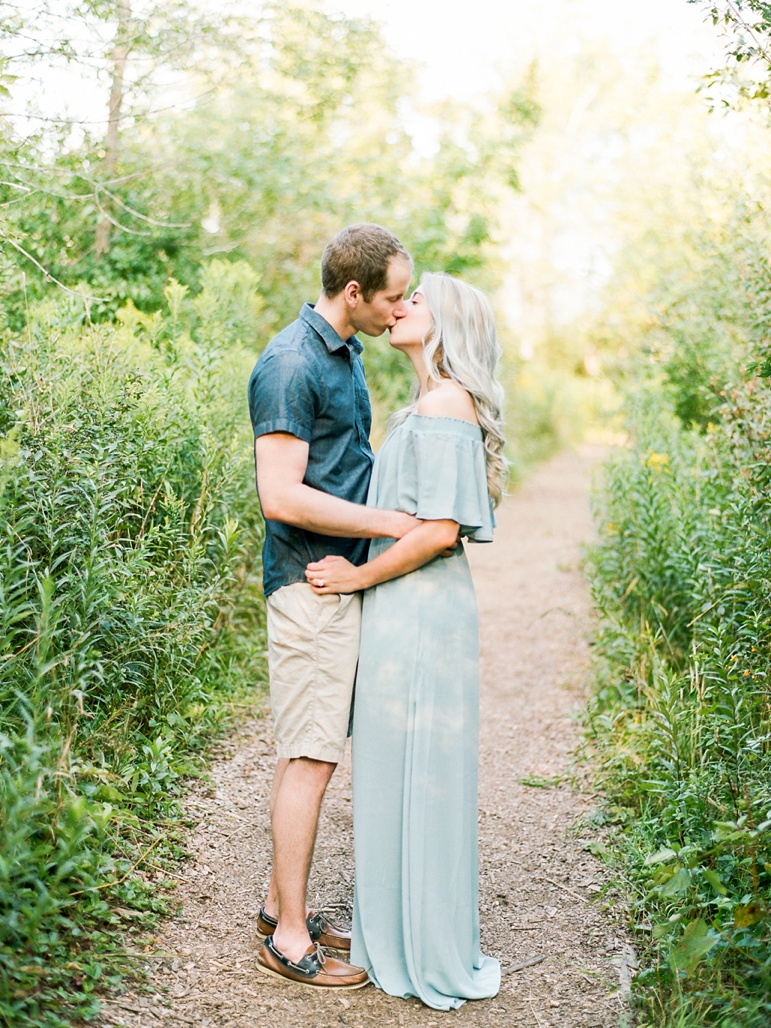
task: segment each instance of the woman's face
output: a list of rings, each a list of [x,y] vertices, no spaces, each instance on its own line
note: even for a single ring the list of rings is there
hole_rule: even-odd
[[[390,330],[389,344],[397,349],[403,349],[410,346],[422,346],[424,340],[433,324],[433,319],[426,300],[420,290],[416,290],[404,304],[406,312]]]

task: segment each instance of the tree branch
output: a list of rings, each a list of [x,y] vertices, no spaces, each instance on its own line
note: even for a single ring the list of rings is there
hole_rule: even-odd
[[[741,12],[741,9],[731,0],[726,0],[726,6],[731,12],[735,22],[742,26],[747,32],[753,40],[758,51],[762,56],[766,63],[771,67],[771,55],[757,36],[755,27],[747,22]]]
[[[3,241],[10,245],[27,259],[43,273],[46,279],[51,281],[66,292],[85,300],[93,302],[109,302],[109,298],[91,296],[80,291],[71,289],[57,279],[38,261],[19,244],[9,237],[5,237]]]

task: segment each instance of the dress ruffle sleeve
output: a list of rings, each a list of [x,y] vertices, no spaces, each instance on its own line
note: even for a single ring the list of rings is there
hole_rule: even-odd
[[[489,542],[493,540],[494,516],[487,486],[485,454],[481,429],[475,425],[455,418],[429,417],[412,414],[399,426],[390,442],[398,447],[395,474],[397,489],[397,507],[424,520],[451,520],[459,522],[461,534],[473,542]]]

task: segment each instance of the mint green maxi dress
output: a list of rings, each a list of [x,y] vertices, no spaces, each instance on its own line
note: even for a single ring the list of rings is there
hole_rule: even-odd
[[[416,998],[442,1011],[458,1007],[466,1000],[493,997],[500,987],[500,963],[480,951],[478,904],[477,793],[478,741],[478,629],[475,593],[465,553],[460,546],[454,556],[437,558],[412,573],[370,589],[364,594],[361,645],[354,706],[352,749],[355,868],[352,963],[367,968],[374,983],[390,995]],[[411,414],[386,440],[376,460],[368,498],[369,505],[403,510],[428,520],[457,520],[465,537],[476,542],[491,542],[494,521],[487,488],[485,459],[481,428],[461,420]],[[372,540],[370,559],[393,544],[393,540]]]

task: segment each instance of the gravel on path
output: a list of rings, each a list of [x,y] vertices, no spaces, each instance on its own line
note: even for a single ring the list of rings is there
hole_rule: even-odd
[[[585,771],[572,764],[580,733],[576,719],[586,693],[590,602],[580,565],[582,545],[591,535],[587,496],[591,471],[602,453],[595,447],[559,454],[512,494],[499,511],[495,544],[467,547],[479,600],[482,660],[479,841],[482,950],[500,958],[504,974],[500,995],[444,1013],[383,994],[373,987],[338,995],[286,983],[257,972],[255,922],[269,874],[270,836],[267,809],[274,759],[269,715],[242,725],[211,770],[214,786],[199,784],[188,797],[187,810],[197,826],[188,843],[194,858],[179,871],[180,915],[162,925],[150,963],[151,996],[130,988],[105,1000],[99,1028],[149,1028],[193,1025],[202,1028],[381,1028],[427,1028],[446,1024],[535,1028],[615,1028],[628,1022],[627,993],[635,956],[618,918],[619,898],[607,890],[607,871],[586,847],[591,835],[581,824],[593,805]],[[323,808],[310,891],[310,904],[331,908],[341,920],[349,919],[353,879],[350,766],[347,760],[333,778]]]

